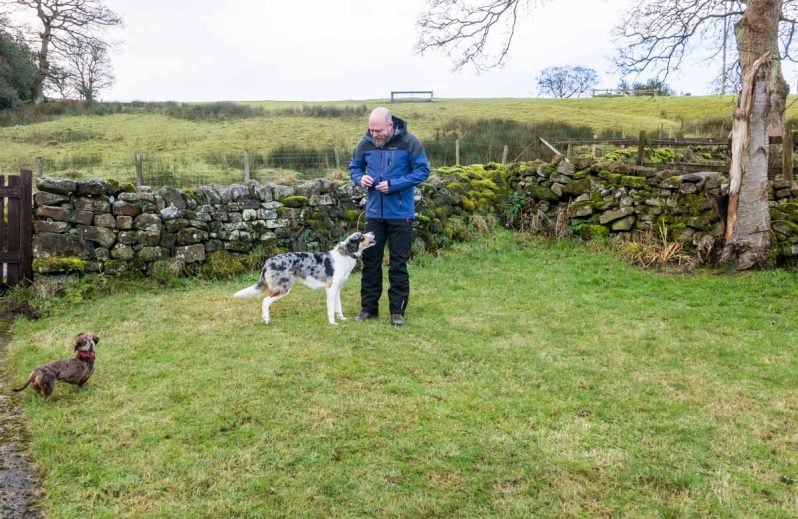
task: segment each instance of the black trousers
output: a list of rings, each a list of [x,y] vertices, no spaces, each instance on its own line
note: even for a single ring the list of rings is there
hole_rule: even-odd
[[[407,306],[410,289],[407,263],[410,257],[412,240],[412,220],[366,219],[365,231],[374,233],[376,241],[375,245],[362,252],[363,266],[361,289],[361,309],[373,315],[379,315],[379,302],[382,292],[382,267],[385,245],[388,244],[389,258],[389,266],[388,270],[389,282],[388,296],[390,313],[403,315]]]

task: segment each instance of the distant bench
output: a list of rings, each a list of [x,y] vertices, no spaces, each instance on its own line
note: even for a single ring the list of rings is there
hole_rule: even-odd
[[[414,101],[418,100],[431,102],[433,99],[433,91],[391,91],[391,102],[400,101]]]

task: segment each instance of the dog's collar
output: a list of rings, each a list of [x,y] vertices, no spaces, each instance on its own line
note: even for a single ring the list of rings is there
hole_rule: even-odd
[[[78,354],[79,357],[88,359],[93,360],[97,359],[96,358],[95,354],[88,352],[83,351],[79,351]]]

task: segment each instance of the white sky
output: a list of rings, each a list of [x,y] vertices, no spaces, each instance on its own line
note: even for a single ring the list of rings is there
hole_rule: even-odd
[[[593,67],[600,77],[598,88],[617,87],[619,77],[611,73],[614,48],[610,32],[625,10],[628,0],[557,0],[534,8],[519,25],[506,67],[478,74],[470,67],[452,72],[452,61],[439,50],[419,56],[413,50],[417,37],[416,19],[425,6],[425,0],[401,0],[395,3],[370,0],[106,0],[106,5],[124,18],[124,26],[110,35],[122,42],[111,54],[117,84],[100,95],[107,101],[152,101],[285,100],[310,101],[387,98],[391,90],[433,90],[436,97],[525,97],[537,95],[536,77],[547,66],[578,65]],[[694,95],[711,92],[706,64],[693,64],[690,71],[670,76],[668,83],[677,93],[690,92]],[[789,70],[784,75],[793,84]],[[648,79],[652,74],[630,79]]]

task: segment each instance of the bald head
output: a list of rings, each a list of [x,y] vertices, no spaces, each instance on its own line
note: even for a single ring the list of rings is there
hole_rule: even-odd
[[[392,122],[392,115],[389,109],[382,107],[376,107],[371,113],[369,118],[369,122],[370,128],[372,123],[388,123]]]
[[[384,107],[378,107],[371,112],[368,123],[369,131],[373,143],[379,148],[383,147],[387,142],[393,136],[394,130],[393,120],[390,111]]]

